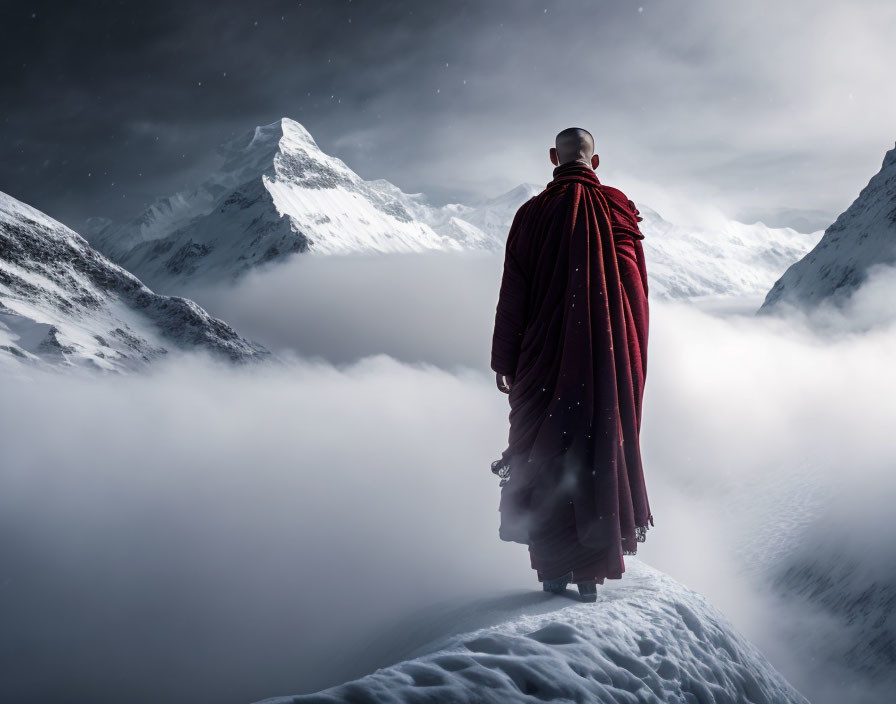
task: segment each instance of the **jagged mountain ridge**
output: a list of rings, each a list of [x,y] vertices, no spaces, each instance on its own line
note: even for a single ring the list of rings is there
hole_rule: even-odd
[[[887,151],[880,170],[869,182],[856,199],[824,233],[817,245],[804,257],[789,267],[770,289],[760,310],[768,311],[783,303],[809,308],[814,307],[825,300],[836,304],[842,302],[866,281],[870,267],[896,264],[896,148]]]
[[[188,299],[157,295],[129,273],[94,250],[78,234],[44,214],[6,194],[0,192],[0,362],[21,362],[54,366],[81,366],[109,371],[131,370],[176,348],[204,350],[237,362],[267,356],[265,349],[240,337],[234,330]]]

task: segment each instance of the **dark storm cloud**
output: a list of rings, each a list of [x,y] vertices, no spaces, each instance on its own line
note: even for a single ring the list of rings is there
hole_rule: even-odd
[[[8,3],[2,8],[2,120],[0,188],[79,228],[87,216],[133,214],[143,202],[192,182],[207,168],[215,146],[234,134],[287,115],[305,123],[324,149],[339,156],[365,177],[385,177],[406,189],[448,197],[500,191],[522,181],[545,181],[550,169],[544,153],[554,132],[573,123],[588,126],[597,136],[605,176],[652,203],[665,196],[714,203],[731,215],[795,221],[808,209],[816,220],[843,209],[879,166],[884,150],[892,146],[896,99],[886,88],[895,59],[896,10],[889,0],[865,0],[848,6],[799,0],[790,3],[636,2],[372,2],[262,2]]]
[[[288,113],[302,120],[313,113],[324,121],[344,97],[340,82],[353,58],[346,52],[370,53],[372,38],[362,21],[352,20],[346,3],[119,3],[42,4],[5,9],[4,117],[2,188],[70,221],[99,213],[113,215],[135,209],[139,201],[178,187],[201,172],[215,146],[233,134]],[[364,92],[351,92],[355,109]],[[379,20],[395,19],[382,9]]]

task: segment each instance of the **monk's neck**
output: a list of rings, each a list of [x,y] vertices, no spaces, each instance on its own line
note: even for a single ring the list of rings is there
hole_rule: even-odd
[[[554,168],[553,175],[555,178],[562,175],[571,173],[580,172],[588,174],[597,181],[596,175],[590,164],[591,163],[575,160],[574,161],[566,162]]]

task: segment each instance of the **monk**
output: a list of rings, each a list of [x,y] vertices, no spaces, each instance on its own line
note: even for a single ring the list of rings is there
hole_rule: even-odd
[[[621,191],[601,183],[595,173],[599,163],[590,132],[571,127],[559,133],[548,155],[556,168],[545,189],[518,208],[508,236],[492,344],[491,363],[500,390],[509,395],[510,426],[508,447],[491,467],[501,478],[500,539],[528,545],[531,563],[545,591],[561,594],[571,582],[577,585],[582,601],[596,601],[596,585],[607,579],[620,579],[625,569],[623,554],[635,554],[653,521],[644,480],[639,441],[648,334],[648,284],[637,207]]]

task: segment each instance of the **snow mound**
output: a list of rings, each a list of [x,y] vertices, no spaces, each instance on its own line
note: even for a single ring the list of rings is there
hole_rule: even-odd
[[[804,257],[789,267],[768,292],[761,309],[767,311],[783,303],[811,309],[826,300],[836,304],[844,301],[866,281],[870,269],[876,265],[896,265],[896,147],[886,154],[881,169],[869,182],[856,199],[824,233],[817,245]]]
[[[237,362],[266,355],[262,348],[241,338],[234,330],[187,299],[156,295],[130,274],[95,251],[79,235],[39,211],[0,192],[0,364],[29,363],[39,366],[80,366],[108,371],[123,371],[141,365],[168,352],[170,348],[201,349]]]
[[[630,558],[624,582],[599,587],[597,604],[571,604],[549,613],[518,613],[503,623],[434,641],[422,654],[354,681],[314,694],[263,700],[265,704],[356,702],[360,703],[561,701],[568,702],[676,702],[780,704],[808,702],[702,596],[638,560]],[[561,601],[565,598],[544,595],[544,601]],[[474,612],[474,618],[490,616]]]

